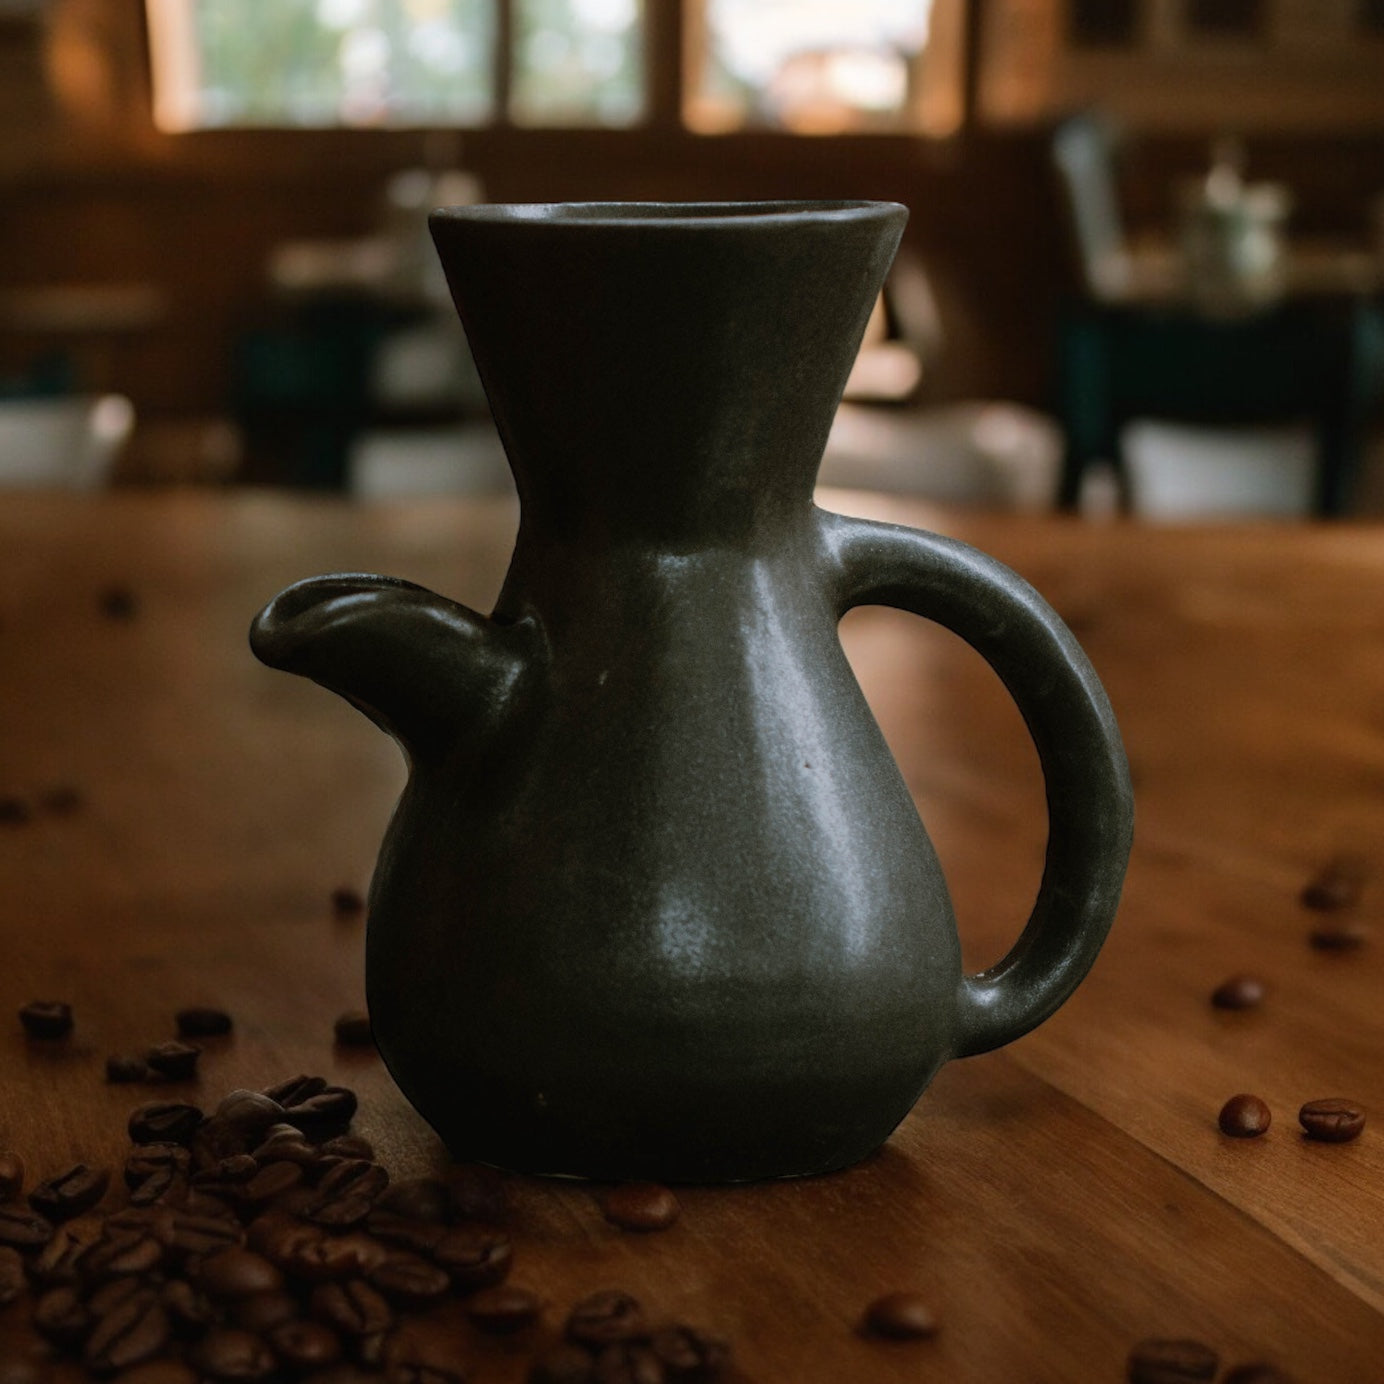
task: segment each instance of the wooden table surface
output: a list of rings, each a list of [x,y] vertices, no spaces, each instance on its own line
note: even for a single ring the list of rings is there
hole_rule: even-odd
[[[550,1304],[539,1337],[554,1334],[569,1303],[596,1287],[625,1286],[659,1315],[701,1323],[733,1341],[739,1379],[759,1381],[1121,1381],[1130,1345],[1145,1337],[1193,1337],[1219,1350],[1225,1365],[1267,1359],[1304,1384],[1384,1381],[1384,932],[1348,954],[1314,951],[1301,888],[1334,855],[1360,855],[1371,872],[1349,921],[1372,925],[1384,887],[1384,530],[1355,527],[1167,529],[950,513],[899,501],[833,495],[836,507],[952,533],[989,551],[1033,581],[1075,629],[1107,687],[1126,738],[1139,799],[1135,849],[1119,919],[1092,975],[1054,1020],[1002,1052],[949,1065],[881,1153],[849,1172],[803,1182],[681,1190],[682,1219],[665,1233],[638,1236],[606,1224],[587,1185],[512,1179],[514,1278]],[[400,1177],[444,1169],[446,1156],[372,1054],[333,1047],[333,1018],[362,1003],[363,922],[333,916],[328,895],[339,884],[364,889],[404,771],[394,746],[336,697],[258,665],[245,644],[249,617],[284,584],[317,571],[374,569],[417,580],[485,610],[499,587],[516,516],[504,501],[364,508],[333,500],[191,493],[88,498],[7,495],[0,504],[0,797],[77,786],[82,808],[0,826],[0,1060],[0,1147],[20,1151],[34,1176],[123,1157],[126,1113],[149,1093],[104,1082],[104,1057],[172,1037],[172,1011],[197,1002],[224,1006],[237,1021],[233,1037],[208,1043],[191,1099],[212,1104],[229,1089],[319,1072],[361,1093],[357,1126]],[[997,959],[1025,917],[1040,875],[1045,827],[1041,779],[1018,715],[982,662],[949,634],[888,610],[849,615],[844,642],[948,871],[971,967]],[[924,1293],[942,1324],[934,1340],[890,1345],[854,1329],[866,1302],[896,1288]],[[1294,1118],[1302,1101],[1337,1094],[1360,1100],[1375,1123],[1353,1144],[1309,1143]],[[15,1013],[35,997],[70,1001],[76,1033],[61,1045],[25,1040]],[[1275,1119],[1263,1139],[1229,1140],[1216,1127],[1220,1105],[1241,1090],[1262,1095]],[[533,1343],[476,1340],[474,1380],[522,1381]],[[1269,993],[1258,1011],[1224,1013],[1207,1002],[1217,983],[1242,970],[1262,975]],[[138,599],[132,619],[103,615],[100,594],[117,583]],[[0,1316],[12,1328],[30,1309],[22,1299]]]

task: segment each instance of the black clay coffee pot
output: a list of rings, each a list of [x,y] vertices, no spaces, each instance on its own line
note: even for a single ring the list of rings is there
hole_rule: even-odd
[[[379,1048],[399,1086],[459,1157],[537,1173],[713,1182],[822,1172],[855,1162],[884,1142],[946,1060],[1007,1044],[1053,1013],[1088,971],[1114,917],[1130,845],[1132,812],[1127,766],[1109,704],[1086,657],[1051,609],[1015,574],[968,546],[930,533],[843,517],[814,507],[814,480],[834,411],[907,216],[896,204],[825,202],[687,205],[595,204],[472,207],[434,212],[431,228],[518,484],[522,519],[508,577],[489,617],[399,579],[329,575],[289,587],[256,618],[250,639],[259,658],[341,693],[402,745],[411,770],[373,877],[367,947],[368,1003]],[[842,652],[837,626],[846,611],[866,603],[901,607],[955,630],[991,663],[1022,711],[1042,760],[1050,818],[1046,868],[1031,917],[1010,954],[984,974],[964,976],[949,893],[915,807]]]

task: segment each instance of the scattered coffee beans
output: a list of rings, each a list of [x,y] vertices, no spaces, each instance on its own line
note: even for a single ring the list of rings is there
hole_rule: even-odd
[[[618,1341],[643,1337],[647,1328],[642,1306],[623,1290],[601,1290],[582,1299],[573,1306],[566,1322],[566,1336],[571,1343],[600,1348]]]
[[[1127,1364],[1127,1384],[1193,1384],[1214,1379],[1219,1366],[1219,1358],[1216,1352],[1202,1343],[1192,1340],[1166,1339],[1148,1339],[1137,1344],[1130,1353]]]
[[[71,1008],[67,1003],[56,1001],[34,1001],[24,1006],[19,1012],[20,1021],[28,1037],[37,1039],[52,1040],[65,1038],[73,1032],[74,1022]]]
[[[937,1333],[938,1323],[926,1300],[915,1292],[892,1292],[878,1298],[866,1308],[861,1324],[862,1334],[894,1340],[912,1340],[929,1338]]]
[[[206,1007],[190,1007],[178,1011],[175,1016],[176,1031],[180,1038],[189,1038],[221,1036],[231,1032],[233,1025],[231,1016],[223,1010]]]
[[[1301,1107],[1298,1118],[1308,1138],[1325,1142],[1347,1142],[1359,1136],[1365,1125],[1365,1112],[1357,1102],[1341,1098],[1327,1098],[1307,1102]]]
[[[50,1350],[120,1384],[277,1384],[308,1377],[323,1384],[460,1384],[473,1332],[521,1337],[541,1318],[542,1302],[523,1288],[502,1285],[512,1258],[511,1238],[494,1224],[506,1211],[503,1180],[490,1169],[462,1166],[440,1179],[411,1179],[393,1186],[369,1142],[346,1131],[357,1098],[319,1077],[302,1076],[260,1092],[232,1091],[209,1116],[188,1103],[154,1101],[130,1115],[131,1150],[122,1169],[128,1205],[65,1226],[54,1225],[91,1209],[111,1179],[81,1164],[37,1185],[30,1194],[33,1210],[12,1200],[23,1186],[20,1161],[0,1153],[9,1203],[0,1205],[0,1307],[31,1290],[35,1301],[24,1315]],[[712,1384],[729,1356],[724,1341],[686,1324],[650,1325],[633,1297],[614,1289],[586,1297],[570,1311],[566,1344],[533,1363],[530,1378],[549,1384]],[[416,1316],[460,1298],[466,1302],[446,1317]]]
[[[1266,1103],[1260,1098],[1251,1094],[1239,1094],[1230,1098],[1221,1109],[1218,1120],[1219,1128],[1224,1135],[1236,1138],[1252,1138],[1264,1134],[1271,1125],[1271,1113]]]
[[[168,1041],[151,1048],[145,1053],[144,1060],[148,1068],[166,1080],[188,1080],[195,1077],[201,1050],[195,1046],[178,1041]]]
[[[105,1169],[94,1169],[80,1163],[55,1176],[37,1184],[29,1194],[29,1203],[36,1212],[51,1221],[65,1221],[88,1211],[100,1201],[110,1183],[110,1172]]]
[[[103,588],[98,595],[98,610],[107,618],[115,620],[130,620],[136,615],[138,607],[137,599],[132,589],[123,583],[112,583]]]
[[[348,1011],[337,1018],[334,1025],[335,1040],[338,1045],[364,1047],[373,1046],[374,1039],[368,1014],[362,1011]]]
[[[339,917],[354,917],[365,911],[365,900],[357,890],[348,886],[339,886],[332,891],[330,899],[333,912]]]
[[[1305,908],[1327,912],[1348,908],[1358,902],[1366,874],[1364,862],[1353,856],[1340,856],[1328,863],[1303,889],[1299,899]]]
[[[129,1137],[134,1144],[176,1143],[187,1144],[203,1122],[203,1113],[197,1106],[176,1102],[153,1102],[137,1108],[131,1115],[128,1126]]]
[[[138,1083],[149,1079],[149,1068],[143,1058],[131,1055],[111,1055],[106,1060],[105,1068],[107,1081],[113,1083]]]
[[[607,1221],[624,1229],[636,1231],[653,1231],[665,1229],[676,1221],[681,1209],[677,1199],[670,1189],[658,1184],[646,1182],[633,1182],[620,1185],[604,1193],[600,1199],[601,1209]]]
[[[1210,1004],[1219,1009],[1238,1011],[1258,1007],[1262,1002],[1266,991],[1263,982],[1253,975],[1242,974],[1227,979],[1212,992]]]
[[[1363,946],[1368,939],[1368,931],[1362,924],[1352,923],[1332,926],[1321,926],[1312,930],[1309,935],[1309,943],[1317,951],[1339,953],[1355,951]]]

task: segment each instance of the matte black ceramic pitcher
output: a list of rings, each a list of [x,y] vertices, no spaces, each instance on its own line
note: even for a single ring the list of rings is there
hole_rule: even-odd
[[[407,582],[362,574],[319,577],[284,590],[255,620],[251,642],[259,658],[340,692],[401,743],[411,768],[371,886],[367,997],[379,1048],[401,1088],[458,1156],[539,1173],[713,1181],[812,1173],[848,1165],[882,1144],[946,1060],[1006,1044],[1052,1014],[1088,971],[1114,917],[1131,838],[1131,797],[1124,754],[1105,693],[1069,631],[1023,580],[973,549],[933,534],[842,517],[813,507],[813,482],[835,408],[907,215],[894,203],[484,206],[435,212],[431,227],[518,484],[522,518],[511,568],[489,618]],[[964,977],[949,893],[913,803],[843,655],[836,626],[846,610],[865,603],[897,606],[945,624],[985,655],[1020,706],[1042,759],[1051,822],[1046,867],[1034,910],[1013,951],[989,972]]]

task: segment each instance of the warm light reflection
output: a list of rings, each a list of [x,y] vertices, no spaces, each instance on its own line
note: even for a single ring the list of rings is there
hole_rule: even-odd
[[[692,51],[693,83],[685,118],[693,128],[707,133],[758,125],[808,134],[897,129],[940,135],[952,133],[960,125],[962,11],[959,0],[710,0],[693,12]]]

